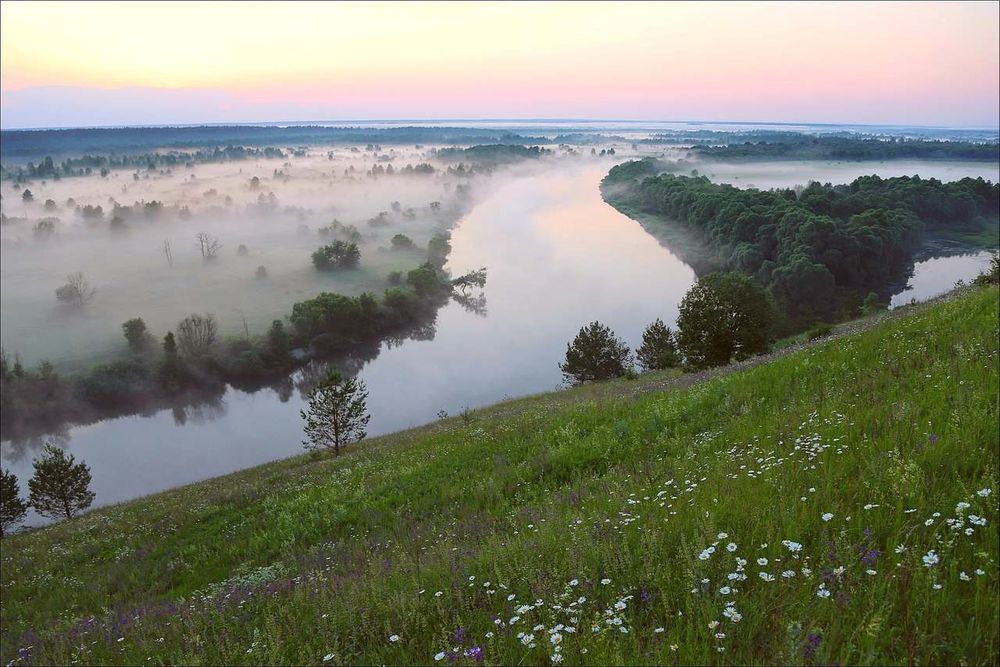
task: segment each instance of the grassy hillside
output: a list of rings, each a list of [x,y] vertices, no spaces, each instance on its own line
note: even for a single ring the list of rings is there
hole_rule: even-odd
[[[829,663],[994,664],[1000,657],[998,630],[998,291],[988,287],[911,311],[875,326],[748,368],[691,383],[660,376],[534,397],[366,443],[338,459],[295,458],[88,514],[80,519],[5,539],[2,549],[2,662],[6,663],[217,663],[505,663]]]

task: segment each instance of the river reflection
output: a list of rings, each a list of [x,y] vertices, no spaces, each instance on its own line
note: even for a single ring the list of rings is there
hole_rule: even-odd
[[[449,266],[456,275],[484,265],[490,271],[484,301],[475,294],[451,302],[438,312],[434,328],[425,336],[382,346],[377,357],[361,366],[358,374],[369,386],[370,436],[433,421],[441,410],[452,414],[512,397],[553,389],[562,382],[558,365],[566,345],[580,327],[596,318],[608,324],[633,347],[640,342],[642,329],[657,316],[672,324],[680,300],[694,280],[694,272],[633,221],[604,203],[597,187],[608,165],[593,163],[555,168],[549,165],[510,178],[465,216],[453,233]],[[284,383],[252,393],[230,388],[214,403],[115,419],[68,429],[59,442],[91,466],[97,506],[117,502],[303,452],[301,417],[303,396],[324,368],[308,366]],[[17,474],[25,493],[39,439],[31,443],[3,443],[3,465]]]

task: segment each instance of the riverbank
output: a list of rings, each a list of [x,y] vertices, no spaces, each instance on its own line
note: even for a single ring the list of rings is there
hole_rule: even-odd
[[[456,650],[492,663],[545,663],[558,653],[571,663],[659,663],[778,662],[991,663],[998,657],[997,509],[997,288],[978,288],[837,327],[835,336],[701,376],[654,375],[520,399],[360,444],[338,459],[297,457],[86,514],[82,518],[4,539],[1,658],[29,663],[427,663]]]

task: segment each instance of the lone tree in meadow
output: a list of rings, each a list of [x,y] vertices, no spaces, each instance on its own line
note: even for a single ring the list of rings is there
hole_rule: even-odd
[[[567,347],[566,358],[559,366],[567,382],[578,384],[594,381],[600,381],[622,376],[631,371],[633,363],[630,350],[624,342],[616,337],[613,331],[596,321],[582,328],[574,339]]]
[[[766,292],[749,278],[736,272],[710,274],[698,280],[685,296],[679,308],[677,345],[690,367],[697,370],[726,364],[733,360],[742,360],[754,355],[766,352],[775,320],[775,307]]]
[[[34,474],[29,483],[29,503],[40,514],[52,518],[70,518],[89,507],[96,496],[89,488],[91,481],[91,473],[89,468],[84,462],[76,463],[73,454],[68,455],[62,450],[50,444],[45,447],[42,458],[33,460]]]
[[[66,283],[62,286],[56,289],[56,296],[59,301],[78,307],[82,307],[91,301],[97,295],[97,288],[91,285],[82,272],[77,272],[67,276]]]
[[[16,476],[8,471],[0,471],[0,537],[4,536],[12,528],[25,519],[27,511],[27,505],[19,496],[18,482]]]
[[[673,331],[663,323],[661,319],[657,319],[645,329],[640,347],[635,351],[639,364],[645,371],[660,370],[679,366],[680,360]]]
[[[363,381],[342,376],[338,371],[334,370],[311,393],[309,397],[308,410],[299,412],[306,423],[304,431],[309,439],[303,443],[306,448],[314,451],[331,450],[338,456],[340,449],[350,443],[362,440],[366,435],[366,428],[370,418],[366,406],[368,391]]]

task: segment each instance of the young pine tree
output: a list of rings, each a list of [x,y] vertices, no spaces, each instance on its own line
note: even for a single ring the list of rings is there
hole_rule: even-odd
[[[631,353],[626,344],[615,336],[614,331],[596,321],[585,327],[581,328],[572,343],[567,346],[566,359],[559,366],[566,380],[575,384],[605,380],[626,375],[632,370],[632,362]]]
[[[8,533],[10,528],[14,527],[25,518],[27,510],[27,504],[20,498],[17,479],[13,473],[0,470],[0,538]]]
[[[91,475],[89,467],[84,462],[76,463],[73,455],[68,455],[62,450],[50,444],[45,447],[42,458],[34,460],[34,474],[29,483],[29,502],[34,509],[44,516],[69,519],[91,505],[95,495],[90,489]]]
[[[323,450],[333,450],[334,454],[339,456],[340,449],[351,442],[362,440],[366,435],[366,427],[370,418],[366,408],[368,393],[364,382],[353,378],[345,378],[335,370],[311,392],[307,410],[300,413],[306,424],[304,429],[308,440],[302,442],[307,449],[316,451]]]
[[[674,334],[660,319],[657,319],[644,330],[641,346],[636,351],[638,362],[645,371],[659,370],[677,367],[680,361]]]

